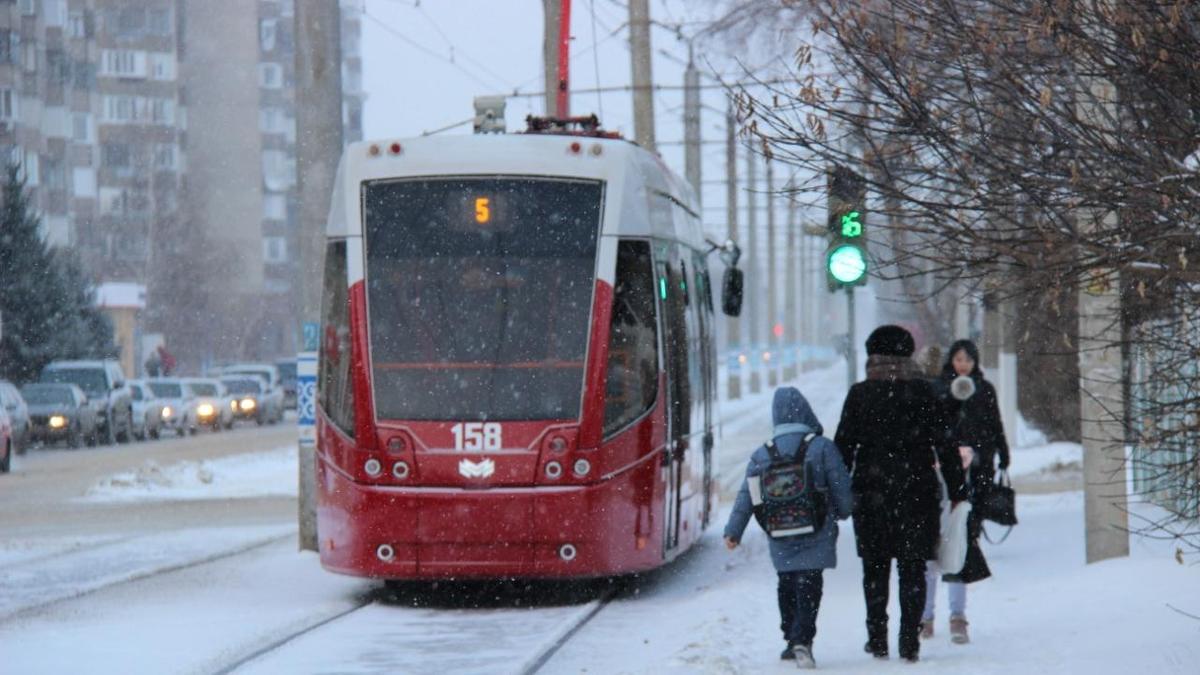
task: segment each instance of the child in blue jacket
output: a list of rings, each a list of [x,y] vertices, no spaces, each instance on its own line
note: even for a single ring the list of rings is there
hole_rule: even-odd
[[[812,487],[825,494],[828,507],[826,522],[813,533],[781,538],[769,538],[769,548],[773,564],[778,574],[778,598],[782,629],[787,645],[780,659],[796,659],[799,667],[814,668],[812,645],[816,630],[816,621],[823,590],[823,569],[836,567],[837,520],[847,519],[853,510],[850,480],[842,455],[832,441],[822,436],[823,429],[804,396],[795,387],[782,387],[775,392],[773,406],[774,442],[782,457],[794,458],[806,437],[816,434],[809,443],[805,459],[806,474]],[[764,444],[754,451],[724,534],[727,549],[736,549],[753,512],[748,479],[762,474],[770,464],[769,452]]]

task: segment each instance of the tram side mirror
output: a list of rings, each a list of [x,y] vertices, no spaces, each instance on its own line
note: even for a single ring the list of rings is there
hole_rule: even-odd
[[[743,302],[744,278],[743,270],[730,266],[725,269],[723,277],[722,290],[722,309],[725,314],[732,317],[739,317]]]

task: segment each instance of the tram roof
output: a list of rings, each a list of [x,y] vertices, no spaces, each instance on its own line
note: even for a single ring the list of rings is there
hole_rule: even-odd
[[[346,148],[339,171],[334,210],[338,209],[339,193],[356,194],[360,182],[393,178],[478,175],[541,176],[604,180],[610,207],[617,205],[621,211],[611,218],[606,214],[604,233],[631,236],[674,236],[685,240],[702,239],[704,233],[698,229],[698,207],[692,187],[668,168],[661,158],[626,140],[550,134],[481,134],[373,140],[351,143]],[[658,231],[648,213],[651,201],[648,197],[655,194],[669,199],[696,216],[696,231],[681,232],[677,223],[671,231]],[[342,220],[331,213],[329,236],[359,234],[337,225]],[[354,199],[342,205],[353,207]]]

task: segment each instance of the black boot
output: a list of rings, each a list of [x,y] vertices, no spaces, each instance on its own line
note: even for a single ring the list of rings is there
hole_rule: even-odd
[[[794,644],[789,641],[787,645],[780,655],[780,660],[795,660],[795,655],[793,649]]]
[[[869,639],[864,646],[864,651],[878,659],[885,659],[889,658],[888,651],[888,647],[886,639],[879,640],[877,639]]]

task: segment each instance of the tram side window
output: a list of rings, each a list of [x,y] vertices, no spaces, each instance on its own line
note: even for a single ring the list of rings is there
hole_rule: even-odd
[[[607,437],[630,424],[652,407],[655,400],[658,381],[657,325],[655,311],[655,284],[649,241],[624,240],[619,243],[608,353],[604,432]]]
[[[332,422],[344,432],[353,438],[354,432],[354,398],[350,372],[350,346],[349,307],[346,254],[346,241],[338,241],[328,244],[325,262],[322,304],[321,337],[318,390],[320,405]]]

